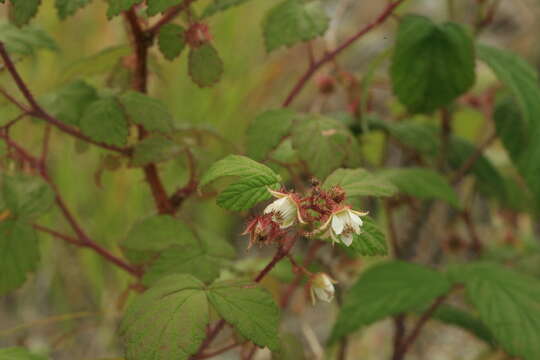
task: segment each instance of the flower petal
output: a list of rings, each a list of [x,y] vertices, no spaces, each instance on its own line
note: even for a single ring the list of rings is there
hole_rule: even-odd
[[[341,214],[333,214],[332,217],[332,228],[334,233],[338,235],[342,233],[344,228],[345,224],[342,218]]]
[[[349,233],[343,234],[340,237],[341,241],[345,246],[349,246],[352,244],[353,240],[353,234],[348,232]]]

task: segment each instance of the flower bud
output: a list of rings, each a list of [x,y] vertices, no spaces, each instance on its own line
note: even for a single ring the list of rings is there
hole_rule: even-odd
[[[310,282],[310,291],[313,304],[318,299],[327,302],[331,302],[334,296],[335,290],[333,284],[337,282],[325,273],[316,273],[311,277]]]

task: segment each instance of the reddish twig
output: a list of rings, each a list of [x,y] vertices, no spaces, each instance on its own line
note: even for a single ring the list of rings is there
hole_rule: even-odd
[[[33,227],[37,230],[48,234],[52,236],[78,246],[83,246],[83,243],[79,241],[75,238],[59,232],[37,224],[34,224]]]
[[[197,190],[197,184],[198,186],[195,160],[193,154],[189,148],[186,148],[185,151],[186,155],[189,174],[189,179],[186,185],[179,189],[171,196],[170,201],[174,209],[178,209],[182,204],[186,198],[187,198]]]
[[[180,4],[169,9],[155,24],[148,28],[146,32],[150,37],[154,37],[158,33],[162,26],[163,26],[175,19],[179,14],[188,9],[191,5],[193,3],[198,0],[185,0]]]
[[[44,163],[46,162],[49,150],[49,146],[51,135],[51,126],[50,124],[46,124],[44,130],[42,144],[42,149],[40,162]]]
[[[16,106],[22,111],[25,113],[29,112],[29,110],[21,103],[7,92],[5,89],[1,88],[0,89],[0,94],[1,94],[10,102]],[[0,43],[1,45],[1,41]]]
[[[197,360],[211,358],[226,352],[232,349],[241,345],[243,344],[235,342],[218,350],[199,355],[196,358]]]
[[[366,26],[346,40],[335,49],[325,54],[322,58],[310,65],[294,86],[281,106],[285,107],[289,106],[302,90],[311,78],[322,66],[331,61],[339,54],[350,46],[356,41],[372,30],[386,21],[397,7],[405,0],[397,0],[397,1],[389,3],[382,13],[378,16],[376,20]]]
[[[454,185],[458,185],[473,167],[483,154],[483,153],[497,138],[497,134],[494,132],[486,139],[462,165],[455,173],[452,182]]]
[[[403,360],[407,352],[418,337],[421,331],[427,322],[432,316],[439,306],[444,302],[448,295],[443,295],[438,297],[430,307],[423,314],[415,325],[409,336],[404,339],[402,344],[394,354],[392,360]]]

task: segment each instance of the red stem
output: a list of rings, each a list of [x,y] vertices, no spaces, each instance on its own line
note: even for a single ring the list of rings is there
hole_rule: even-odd
[[[370,23],[346,40],[335,49],[327,53],[320,59],[310,65],[294,86],[282,105],[284,107],[288,107],[299,94],[314,74],[325,64],[331,61],[344,50],[350,46],[356,41],[369,32],[386,21],[392,14],[395,8],[401,4],[404,0],[398,0],[387,5],[387,6],[374,22]]]
[[[162,26],[163,26],[170,22],[177,16],[182,12],[189,8],[190,5],[198,0],[186,0],[180,4],[169,9],[155,24],[148,28],[146,32],[150,37],[154,37],[158,33]]]

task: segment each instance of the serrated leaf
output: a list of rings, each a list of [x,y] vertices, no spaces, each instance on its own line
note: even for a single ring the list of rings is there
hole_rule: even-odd
[[[168,275],[173,274],[187,273],[194,276],[203,282],[208,283],[216,279],[219,275],[220,269],[227,259],[232,259],[236,255],[233,247],[221,237],[211,232],[199,228],[196,233],[198,242],[196,244],[190,243],[183,245],[174,245],[162,252],[160,256],[147,270],[143,278],[144,285],[151,285],[161,278]]]
[[[241,211],[249,209],[259,202],[269,199],[272,197],[268,189],[269,188],[276,190],[279,186],[274,175],[270,176],[262,175],[255,175],[246,178],[242,178],[239,182],[232,184],[220,193],[216,201],[218,205],[224,208],[235,211]]]
[[[393,196],[397,191],[397,187],[380,175],[374,174],[364,169],[337,169],[330,175],[328,177],[323,184],[324,188],[329,189],[333,186],[340,186],[346,193],[347,197],[368,196]]]
[[[252,158],[259,161],[264,160],[270,151],[275,148],[288,133],[291,127],[296,114],[295,112],[289,109],[280,109],[276,110],[270,110],[263,113],[256,117],[247,130],[247,154]]]
[[[144,139],[134,146],[131,165],[136,166],[144,166],[151,163],[156,163],[166,161],[174,158],[180,154],[185,148],[164,136],[152,136]]]
[[[209,321],[208,304],[203,283],[189,275],[171,275],[163,279],[137,298],[127,309],[121,324],[120,333],[124,344],[126,359],[149,360],[186,360],[195,353],[206,336],[206,327]]]
[[[107,0],[107,1],[109,5],[107,12],[107,17],[110,19],[120,14],[121,12],[129,10],[133,5],[137,4],[142,2],[142,0]]]
[[[182,222],[168,215],[156,215],[142,220],[134,225],[130,230],[126,239],[122,242],[121,246],[124,250],[128,259],[132,262],[138,264],[147,262],[164,250],[174,245],[187,246],[198,246],[198,241],[193,231]]]
[[[251,0],[213,0],[213,2],[206,7],[201,16],[201,18],[205,18],[213,15],[219,12],[222,12],[230,8],[242,5]]]
[[[270,9],[265,18],[263,24],[263,34],[267,51],[270,52],[282,46],[291,46],[299,42],[311,40],[324,34],[328,28],[329,24],[329,19],[318,2],[305,2],[301,0],[285,0]]]
[[[190,49],[188,63],[188,72],[193,81],[200,87],[208,87],[213,85],[219,81],[223,73],[223,63],[217,51],[209,42],[198,47]]]
[[[506,97],[496,103],[493,118],[498,136],[504,145],[510,157],[515,162],[519,162],[520,154],[527,149],[529,140],[528,139],[528,126],[515,102],[510,98]]]
[[[278,334],[279,316],[279,309],[275,303],[270,293],[253,283],[249,282],[244,282],[220,282],[212,285],[209,289],[208,294],[208,298],[210,302],[221,316],[238,330],[241,335],[250,340],[257,345],[263,347],[267,346],[271,350],[275,350],[279,349],[279,338]]]
[[[298,151],[300,158],[306,162],[314,175],[322,179],[346,162],[350,148],[356,141],[356,140],[345,126],[337,120],[318,115],[314,115],[306,118],[294,127],[292,135],[293,143],[294,148]]]
[[[488,328],[475,316],[465,311],[450,305],[440,305],[433,315],[433,318],[446,324],[456,326],[474,335],[479,339],[490,345],[494,344],[493,336]]]
[[[27,274],[34,271],[39,260],[39,251],[36,234],[34,230],[30,225],[14,219],[10,219],[0,222],[0,296],[19,287],[26,281]]]
[[[63,20],[72,15],[75,14],[76,11],[85,6],[93,0],[55,0],[55,6],[57,10],[59,17]]]
[[[96,90],[85,82],[81,80],[79,80],[64,86],[57,91],[49,95],[45,105],[49,112],[59,120],[67,124],[78,126],[83,115],[88,106],[98,100],[98,95]]]
[[[158,45],[161,52],[167,60],[171,61],[178,57],[181,53],[185,47],[186,43],[185,36],[185,30],[182,26],[175,24],[170,23],[163,26],[160,30],[158,36]]]
[[[365,216],[367,217],[362,217],[363,224],[361,228],[361,234],[354,234],[354,238],[352,243],[349,247],[339,244],[347,251],[349,251],[354,254],[365,256],[384,256],[388,255],[388,246],[384,234],[372,218]]]
[[[37,355],[30,352],[27,349],[19,347],[11,347],[9,348],[4,348],[0,349],[0,360],[46,360],[47,358],[43,356]]]
[[[37,13],[39,7],[41,3],[41,0],[10,0],[12,6],[10,9],[10,17],[15,25],[20,26],[27,24]]]
[[[127,122],[124,113],[115,98],[106,98],[96,101],[87,107],[80,122],[81,131],[90,138],[96,141],[111,145],[122,146],[126,144],[129,131]]]
[[[177,5],[183,2],[185,0],[147,0],[147,4],[148,8],[147,11],[148,15],[152,16],[156,15],[161,12],[163,12],[169,8],[173,6]]]
[[[23,28],[19,28],[9,23],[0,23],[0,42],[4,43],[6,50],[11,54],[26,55],[35,55],[36,51],[41,49],[54,50],[52,51],[59,50],[54,40],[44,31],[31,25]]]
[[[460,208],[459,198],[452,187],[445,178],[432,170],[424,168],[414,168],[403,168],[385,169],[378,173],[381,176],[394,184],[399,190],[399,192],[420,199],[435,199],[444,201],[456,208]]]
[[[508,51],[498,49],[484,45],[478,45],[477,49],[479,58],[490,66],[501,82],[508,87],[516,99],[526,124],[526,135],[525,141],[522,145],[524,150],[519,154],[511,154],[514,162],[531,190],[535,195],[535,199],[540,199],[540,146],[536,140],[540,137],[540,87],[538,84],[538,74],[533,67],[532,67],[516,55]],[[524,125],[519,122],[514,125],[520,128]],[[508,136],[502,140],[506,141],[505,146],[508,145]]]
[[[202,188],[208,184],[219,178],[232,176],[244,178],[254,176],[273,177],[276,183],[280,181],[280,177],[272,170],[266,166],[255,161],[247,157],[238,155],[230,155],[214,163],[206,172],[202,177],[199,183],[199,188]]]
[[[55,195],[49,185],[40,178],[26,175],[13,175],[15,176],[4,175],[2,178],[0,197],[0,210],[8,209],[12,215],[18,218],[33,218],[41,215],[49,209],[53,204],[55,199]]]
[[[479,312],[480,319],[489,329],[500,346],[510,355],[519,357],[525,360],[537,360],[540,353],[540,342],[538,342],[538,334],[540,334],[540,281],[536,279],[505,268],[498,264],[484,263],[454,266],[449,272],[450,278],[457,283],[465,284],[467,297]]]
[[[100,75],[109,71],[120,61],[122,57],[129,55],[132,51],[129,45],[124,45],[120,46],[115,46],[106,48],[92,55],[79,59],[67,67],[62,73],[62,82],[68,81],[74,78],[80,78],[89,77],[97,75]]]
[[[456,98],[468,90],[474,83],[475,78],[474,67],[474,48],[471,36],[460,25],[453,23],[437,25],[424,16],[410,15],[403,18],[398,29],[396,45],[392,60],[391,73],[394,92],[402,103],[413,113],[431,112],[443,106],[447,106]]]
[[[167,132],[172,130],[173,119],[166,106],[160,100],[150,97],[139,92],[132,91],[128,91],[119,98],[119,99],[131,121],[135,123],[144,126],[145,130]]]
[[[447,293],[451,289],[451,284],[442,274],[421,265],[396,261],[377,265],[367,270],[353,286],[346,293],[343,304],[331,334],[330,341],[332,343],[364,326],[366,326],[390,316],[424,307],[438,297]]]

